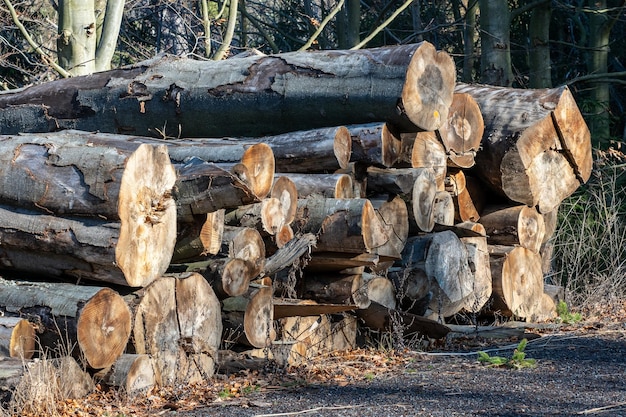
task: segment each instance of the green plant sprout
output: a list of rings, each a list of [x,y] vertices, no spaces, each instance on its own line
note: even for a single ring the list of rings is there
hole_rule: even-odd
[[[571,313],[568,308],[567,304],[562,300],[557,303],[556,309],[558,314],[557,321],[566,324],[574,324],[582,320],[582,315],[579,313]]]
[[[536,367],[536,359],[526,358],[526,354],[524,351],[528,342],[525,338],[520,341],[511,358],[507,358],[499,356],[491,356],[485,352],[481,351],[478,352],[478,361],[492,367],[506,367],[514,369],[531,368]]]

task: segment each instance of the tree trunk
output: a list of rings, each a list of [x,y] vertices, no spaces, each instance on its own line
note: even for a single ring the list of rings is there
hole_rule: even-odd
[[[129,353],[144,354],[151,355],[158,373],[164,386],[183,383],[193,383],[205,380],[214,374],[217,351],[221,340],[222,330],[220,303],[208,283],[200,274],[189,273],[170,276],[164,276],[155,281],[149,286],[126,296],[128,302],[134,314],[134,322]]]
[[[58,348],[57,343],[61,341],[68,341],[71,345],[64,348],[71,350],[74,342],[90,368],[99,369],[110,366],[123,352],[130,335],[131,325],[131,313],[121,296],[116,292],[108,288],[80,286],[70,284],[52,283],[42,283],[0,280],[0,308],[7,314],[30,318],[37,321],[43,334],[39,335],[43,346],[53,350]]]
[[[98,73],[88,77],[59,80],[0,96],[0,124],[4,127],[1,133],[32,132],[63,128],[166,137],[196,137],[259,136],[320,127],[386,121],[412,129],[432,130],[438,128],[447,116],[452,97],[455,79],[454,62],[447,53],[436,51],[432,44],[424,42],[417,44],[349,51],[290,52],[272,56],[258,55],[224,61],[202,61],[171,57],[159,58],[127,68]]]
[[[530,44],[529,51],[529,66],[531,70],[529,76],[529,86],[532,88],[552,88],[552,82],[550,48],[550,24],[552,13],[552,3],[547,1],[533,7],[528,28],[528,32]]]
[[[479,0],[481,37],[481,83],[500,86],[511,86],[513,82],[513,76],[511,63],[510,44],[510,26],[511,20],[509,7],[507,0]]]
[[[457,92],[466,92],[472,95],[479,104],[485,120],[485,132],[482,143],[483,148],[476,156],[476,170],[493,190],[515,201],[531,206],[537,206],[541,213],[552,211],[562,200],[568,196],[590,177],[592,166],[591,144],[589,131],[571,94],[566,87],[544,90],[526,90],[481,86],[462,85],[457,87]]]
[[[65,69],[73,76],[89,75],[95,72],[95,60],[97,39],[96,34],[96,17],[94,0],[85,1],[67,0],[60,0],[58,10],[58,25],[57,54],[60,66]]]
[[[33,325],[25,319],[17,317],[10,317],[0,316],[0,357],[8,357],[26,359],[31,359],[35,351],[35,330]]]

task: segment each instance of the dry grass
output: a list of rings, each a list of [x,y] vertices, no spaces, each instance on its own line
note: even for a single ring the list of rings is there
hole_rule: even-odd
[[[570,198],[563,202],[559,210],[559,223],[554,237],[555,249],[553,264],[555,272],[552,277],[553,283],[564,285],[568,302],[573,308],[588,309],[608,303],[618,303],[626,297],[626,215],[624,211],[626,207],[626,166],[621,159],[625,156],[617,152],[618,158],[608,153],[598,153],[596,167],[589,182]]]

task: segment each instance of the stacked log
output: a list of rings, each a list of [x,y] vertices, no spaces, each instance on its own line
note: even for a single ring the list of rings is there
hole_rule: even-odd
[[[66,337],[97,381],[138,393],[152,386],[201,381],[214,375],[219,348],[228,347],[293,365],[325,351],[355,346],[357,326],[441,339],[451,330],[444,323],[460,316],[507,316],[530,320],[551,318],[555,310],[543,288],[542,256],[546,254],[559,203],[590,177],[591,154],[588,130],[568,89],[531,90],[454,84],[454,66],[449,56],[426,43],[357,51],[326,51],[258,56],[218,62],[200,62],[168,57],[79,79],[60,80],[0,96],[0,159],[0,268],[16,274],[33,274],[30,280],[0,281],[0,311],[11,319],[0,323],[0,354],[28,357],[33,330],[41,341]]]

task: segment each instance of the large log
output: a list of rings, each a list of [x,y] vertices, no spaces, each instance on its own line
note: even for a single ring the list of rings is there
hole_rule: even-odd
[[[249,57],[220,61],[194,60],[168,56],[123,68],[82,77],[59,80],[0,95],[0,123],[3,133],[47,131],[63,128],[131,134],[182,137],[257,136],[319,127],[385,121],[410,127],[431,130],[438,128],[447,117],[455,82],[455,64],[446,52],[438,52],[428,41],[416,44],[351,51],[335,51],[297,52]]]
[[[351,275],[330,275],[308,274],[303,278],[302,291],[302,298],[309,299],[319,302],[339,304],[345,304],[354,305],[360,308],[368,308],[370,301],[367,292],[367,287],[361,274]]]
[[[40,283],[20,281],[7,281],[0,278],[0,309],[7,314],[29,318],[36,321],[41,325],[39,338],[44,347],[55,350],[59,341],[66,341],[76,346],[90,368],[99,369],[110,366],[123,352],[130,335],[131,325],[131,314],[125,302],[118,293],[108,288],[56,283]],[[71,350],[71,345],[64,348]]]
[[[79,280],[92,280],[133,287],[145,286],[154,280],[167,269],[173,250],[176,237],[175,228],[175,219],[173,218],[174,227],[166,232],[157,224],[151,228],[148,219],[139,219],[133,235],[119,222],[112,222],[91,218],[62,218],[25,210],[0,206],[0,238],[3,244],[0,248],[0,269],[41,274],[50,278],[69,277]]]
[[[41,211],[49,214],[89,216],[132,223],[147,218],[155,218],[153,224],[162,223],[168,226],[175,211],[171,194],[176,175],[165,146],[161,144],[157,146],[129,142],[120,136],[101,136],[85,132],[65,131],[42,135],[28,134],[9,136],[0,136],[0,203]]]
[[[161,277],[145,288],[124,296],[134,314],[131,343],[129,347],[129,353],[146,354],[153,356],[155,368],[161,377],[161,383],[167,387],[173,384],[201,382],[214,375],[218,347],[221,340],[222,328],[220,304],[212,289],[203,277],[195,272]]]
[[[485,122],[485,130],[482,142],[482,149],[476,156],[476,170],[493,190],[515,201],[532,207],[536,205],[541,213],[552,211],[568,196],[589,179],[592,167],[591,143],[589,131],[571,93],[567,87],[537,90],[517,89],[502,87],[467,85],[457,85],[456,91],[470,94],[479,103]]]
[[[153,358],[146,354],[122,354],[112,366],[94,374],[94,379],[99,382],[110,388],[114,388],[121,389],[123,393],[132,397],[145,393],[157,386],[161,384],[159,372],[155,369]]]

